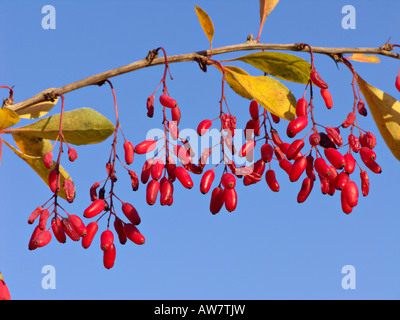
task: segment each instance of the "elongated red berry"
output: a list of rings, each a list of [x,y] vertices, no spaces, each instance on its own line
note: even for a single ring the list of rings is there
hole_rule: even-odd
[[[353,152],[354,152],[358,153],[361,147],[359,140],[355,135],[351,134],[348,137],[348,141],[351,148]]]
[[[333,106],[333,100],[331,95],[328,89],[321,89],[320,92],[323,99],[327,108],[327,109],[331,109]]]
[[[191,155],[190,157],[190,152],[189,152],[183,147],[179,145],[174,145],[174,152],[175,154],[183,165],[185,165],[190,163],[193,161]]]
[[[356,165],[355,159],[351,153],[346,153],[344,156],[345,164],[344,169],[348,174],[352,174],[354,172]]]
[[[39,227],[41,230],[45,230],[46,228],[47,222],[50,215],[50,213],[48,209],[43,209],[41,213],[39,219]]]
[[[40,206],[36,208],[31,214],[28,220],[29,225],[30,224],[33,224],[35,220],[39,217],[43,210],[43,208],[44,207]]]
[[[43,247],[47,245],[51,240],[52,239],[52,235],[50,231],[48,230],[42,230],[37,236],[34,241],[36,247]]]
[[[73,162],[78,158],[78,154],[76,150],[77,149],[75,149],[71,147],[68,148],[68,153],[69,161]]]
[[[237,193],[235,189],[233,188],[229,189],[224,189],[224,198],[225,208],[226,208],[228,212],[232,212],[236,209],[237,205]]]
[[[122,211],[128,220],[135,225],[139,225],[141,223],[141,219],[136,209],[132,204],[128,203],[123,203],[122,207]]]
[[[368,147],[372,149],[376,146],[376,138],[374,134],[370,132],[366,132],[365,134],[361,133],[360,137],[359,141],[360,140],[361,147]]]
[[[147,115],[150,119],[151,118],[154,116],[154,103],[155,97],[156,96],[152,95],[148,97],[146,103],[147,111]]]
[[[66,241],[66,235],[60,218],[58,217],[54,217],[51,222],[52,229],[53,233],[56,238],[58,242],[63,243],[67,242]]]
[[[210,212],[215,215],[215,214],[219,213],[223,206],[225,201],[225,196],[224,189],[218,186],[219,187],[214,188],[211,195],[210,206]]]
[[[343,140],[340,134],[340,132],[339,128],[335,127],[326,127],[325,129],[327,133],[329,138],[338,146],[340,146],[343,144]]]
[[[70,203],[72,203],[74,200],[76,195],[75,188],[73,181],[69,179],[65,179],[63,183],[63,188],[65,192],[66,198],[66,200]]]
[[[280,168],[281,168],[289,175],[292,168],[292,163],[288,160],[286,158],[279,160],[279,164]]]
[[[346,201],[350,207],[354,207],[357,205],[358,201],[359,193],[358,188],[355,182],[351,180],[349,180],[346,185],[342,192],[344,192],[344,193],[346,200]]]
[[[234,175],[230,173],[224,173],[221,179],[221,183],[223,187],[227,189],[231,189],[235,188],[236,184],[236,179]]]
[[[280,146],[282,143],[282,141],[280,137],[278,132],[275,129],[271,128],[270,133],[271,133],[271,137],[276,146]]]
[[[296,157],[304,146],[305,145],[304,140],[300,139],[293,141],[288,148],[286,152],[286,156],[288,160],[292,160],[296,158]]]
[[[37,225],[32,233],[28,244],[28,248],[29,250],[33,250],[37,249],[37,245],[35,243],[35,239],[42,230],[40,229],[38,225]]]
[[[159,180],[161,177],[164,170],[165,165],[163,160],[160,158],[156,158],[158,159],[154,159],[151,169],[151,175],[152,179],[157,180]]]
[[[75,215],[69,215],[69,219],[74,229],[78,234],[81,237],[85,237],[87,233],[87,229],[85,225],[79,216]]]
[[[271,169],[270,169],[266,172],[265,177],[267,184],[272,191],[274,192],[278,192],[280,189],[279,183],[278,182],[276,178],[275,172]]]
[[[197,128],[197,132],[200,136],[205,134],[209,129],[212,125],[212,121],[208,119],[207,119],[200,122]]]
[[[48,181],[50,189],[53,193],[55,193],[59,190],[60,186],[60,177],[61,175],[59,174],[57,169],[53,169],[49,174]]]
[[[121,219],[117,217],[115,217],[114,224],[114,228],[117,234],[120,244],[124,245],[127,241],[127,238],[125,234],[123,229],[124,225]]]
[[[324,176],[320,174],[318,174],[318,177],[320,181],[321,187],[321,191],[324,195],[329,193],[330,187],[330,182],[328,178],[329,177]]]
[[[44,164],[46,168],[50,169],[53,165],[53,155],[51,151],[47,152],[44,156]]]
[[[377,174],[383,173],[382,172],[382,170],[379,164],[375,161],[367,161],[363,163],[373,172]]]
[[[144,164],[142,168],[141,175],[141,182],[144,184],[146,184],[148,181],[150,177],[151,173],[151,168],[153,164],[154,160],[152,159],[147,159]]]
[[[296,116],[298,117],[302,116],[306,116],[307,114],[308,102],[305,98],[301,98],[297,101],[296,108]]]
[[[215,178],[215,172],[212,170],[207,170],[203,175],[200,184],[200,191],[203,195],[204,194],[208,193],[210,189]]]
[[[137,227],[132,224],[128,224],[130,223],[124,225],[124,232],[128,239],[138,245],[143,245],[145,242],[145,238],[140,232],[137,228]]]
[[[250,103],[249,110],[250,115],[253,120],[257,120],[259,117],[259,105],[257,101],[256,100],[252,100]]]
[[[261,156],[264,162],[270,162],[273,156],[274,150],[272,146],[270,144],[266,143],[260,148]]]
[[[98,199],[97,194],[97,189],[100,185],[100,183],[98,182],[96,182],[91,186],[90,191],[90,198],[92,202]]]
[[[148,139],[136,145],[134,149],[135,153],[140,154],[144,154],[148,153],[152,151],[156,148],[157,144],[157,142],[156,141],[152,139]]]
[[[94,237],[96,234],[98,230],[98,223],[95,221],[93,221],[88,224],[86,228],[87,230],[86,236],[82,237],[82,247],[85,249],[89,248],[93,241]]]
[[[398,74],[397,78],[396,76],[395,86],[399,92],[400,90],[400,74]]]
[[[307,165],[307,159],[303,156],[295,160],[295,161],[291,167],[289,174],[289,180],[292,182],[296,182],[301,176],[305,170]]]
[[[368,112],[366,108],[365,107],[365,102],[362,100],[360,100],[357,105],[357,110],[359,114],[365,117],[367,116]]]
[[[311,72],[310,77],[311,81],[317,86],[322,89],[326,89],[328,88],[328,84],[324,81],[322,79],[318,72],[314,70],[314,71]]]
[[[342,189],[341,194],[341,205],[342,211],[346,214],[350,214],[352,212],[353,208],[348,204],[345,193]]]
[[[308,124],[308,120],[307,116],[302,116],[295,118],[296,119],[290,121],[287,127],[287,131],[286,132],[288,137],[291,138],[295,137],[298,133],[302,131]]]
[[[316,172],[324,177],[329,178],[327,177],[331,174],[330,170],[331,171],[324,158],[318,157],[314,162],[314,167]]]
[[[373,150],[368,147],[362,147],[360,150],[360,156],[363,162],[365,163],[371,161],[375,161],[376,159],[376,154]]]
[[[148,205],[154,205],[156,202],[160,188],[160,184],[159,181],[155,180],[150,180],[147,185],[146,192],[146,201]]]
[[[307,159],[306,174],[309,177],[314,180],[316,180],[316,176],[314,170],[314,157],[310,154],[305,158]]]
[[[314,184],[314,180],[309,177],[307,177],[303,180],[301,188],[297,196],[297,201],[298,203],[302,203],[306,201],[312,190]]]
[[[162,206],[169,205],[170,202],[173,195],[174,190],[173,183],[166,177],[162,179],[160,183],[160,203]]]
[[[179,107],[175,106],[177,107],[172,108],[171,111],[171,116],[172,120],[176,122],[177,126],[179,125],[181,118],[181,112],[179,108]]]
[[[79,241],[81,237],[79,235],[75,230],[69,218],[63,218],[62,221],[63,229],[66,235],[73,241]]]
[[[341,190],[343,190],[349,180],[350,180],[349,175],[347,172],[343,171],[342,172],[341,171],[336,179],[335,184],[336,189]]]
[[[368,196],[370,187],[369,178],[367,173],[365,170],[361,170],[360,174],[361,182],[361,189],[363,197]]]
[[[176,177],[182,185],[184,187],[188,189],[191,189],[193,186],[193,182],[189,174],[185,168],[183,167],[178,166],[175,170],[175,175]]]
[[[123,146],[124,150],[125,160],[126,164],[129,165],[133,163],[134,157],[134,148],[131,142],[129,141],[125,141]]]
[[[132,189],[133,191],[137,191],[139,188],[139,180],[138,176],[135,171],[131,170],[128,170],[128,173],[131,179],[131,183]]]
[[[167,122],[168,130],[173,140],[177,140],[179,137],[179,131],[178,126],[176,121],[169,121]]]
[[[343,123],[342,122],[342,127],[345,128],[346,128],[353,124],[356,119],[356,116],[355,112],[350,112],[347,116]]]
[[[327,148],[329,149],[324,149],[324,153],[327,159],[333,166],[335,168],[340,170],[341,169],[345,166],[345,159],[343,155],[336,149],[332,148]]]
[[[169,108],[172,108],[170,109],[177,107],[177,102],[172,98],[166,94],[162,94],[159,99],[160,102],[162,106]]]
[[[116,256],[116,248],[113,243],[108,250],[103,251],[103,264],[106,269],[110,269],[114,267]]]
[[[108,229],[106,229],[106,230],[102,232],[100,239],[100,245],[102,250],[106,250],[109,249],[114,242],[114,235],[112,231]]]
[[[84,217],[89,219],[94,217],[101,213],[105,208],[105,201],[102,199],[98,199],[94,201],[93,201],[87,209],[85,210],[83,215]]]
[[[239,157],[244,157],[251,153],[253,150],[255,146],[255,140],[250,140],[245,143],[239,151]]]

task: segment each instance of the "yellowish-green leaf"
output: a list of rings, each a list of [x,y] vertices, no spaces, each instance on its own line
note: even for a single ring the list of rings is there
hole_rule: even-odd
[[[26,119],[35,119],[40,118],[46,115],[57,103],[59,98],[58,97],[53,101],[46,101],[36,104],[33,105],[20,111],[19,112],[20,117]],[[45,90],[37,95],[37,96],[54,91],[55,89],[56,88],[51,88],[46,90]]]
[[[20,120],[20,118],[18,114],[11,110],[6,107],[2,107],[1,109],[0,107],[0,130],[2,130],[13,126],[19,122]]]
[[[230,87],[239,95],[250,100],[254,99],[257,101],[266,109],[277,116],[287,120],[292,120],[295,116],[296,99],[289,89],[277,80],[267,76],[251,76],[245,73],[245,71],[241,72],[234,71],[231,67],[224,67],[226,80]]]
[[[48,187],[49,185],[48,178],[50,171],[54,168],[55,164],[54,163],[53,168],[48,169],[44,166],[43,157],[26,155],[14,147],[4,140],[3,141],[10,149],[14,151],[14,153],[28,164],[40,177],[46,184]],[[72,180],[70,176],[62,166],[60,166],[60,190],[57,194],[64,199],[66,199],[65,191],[62,187],[66,178]]]
[[[311,66],[308,62],[294,55],[276,52],[257,52],[230,60],[228,61],[241,61],[247,63],[264,72],[280,79],[303,84],[307,84],[310,76]]]
[[[50,140],[27,134],[21,133],[16,133],[12,135],[17,146],[20,151],[26,155],[43,157],[46,153],[52,150],[52,144]]]
[[[358,80],[360,89],[367,103],[379,131],[385,142],[395,157],[400,161],[400,102],[391,96],[384,92],[367,83],[359,75]]]
[[[210,43],[211,48],[212,46],[212,42],[214,34],[214,26],[212,21],[208,14],[200,7],[196,4],[195,10],[202,28],[206,35]]]
[[[380,60],[377,56],[373,55],[369,55],[363,54],[355,53],[351,56],[346,58],[346,59],[355,61],[359,62],[370,63],[380,63]]]
[[[68,143],[76,145],[83,145],[99,143],[105,140],[114,132],[115,128],[113,124],[105,117],[101,114],[94,110],[89,108],[82,108],[63,113],[62,131],[64,136]],[[22,133],[26,136],[32,136],[46,139],[55,140],[58,136],[60,120],[60,113],[40,120],[32,124],[20,128],[16,128],[15,131],[10,131],[10,133]]]
[[[263,26],[268,16],[279,2],[279,0],[260,0],[260,27],[259,36],[260,36]]]

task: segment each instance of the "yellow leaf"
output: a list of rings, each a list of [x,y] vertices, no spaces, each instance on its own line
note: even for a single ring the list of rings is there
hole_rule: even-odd
[[[28,107],[20,111],[19,112],[20,117],[26,119],[36,119],[42,117],[48,113],[57,103],[59,98],[58,97],[53,101],[45,101]],[[37,96],[54,91],[55,89],[56,88],[51,88],[46,90],[45,90],[37,95]]]
[[[370,110],[379,131],[385,142],[395,157],[400,161],[400,102],[391,96],[367,83],[358,75],[358,84]]]
[[[28,135],[21,133],[14,133],[12,135],[17,146],[21,152],[27,155],[43,157],[47,152],[51,151],[53,146],[50,140],[35,136]]]
[[[267,17],[272,11],[278,3],[280,1],[278,0],[260,0],[260,28],[259,37],[262,29]]]
[[[296,99],[289,89],[277,80],[267,76],[250,76],[244,71],[238,72],[239,68],[227,66],[229,67],[224,67],[226,80],[230,87],[239,95],[250,100],[254,99],[260,103],[265,109],[279,117],[288,120],[292,120],[295,116]]]
[[[351,56],[346,58],[346,59],[351,60],[358,61],[356,62],[374,63],[380,63],[380,59],[377,56],[373,55],[368,55],[355,53]]]
[[[52,168],[48,169],[44,166],[43,157],[35,156],[31,156],[23,153],[8,143],[3,139],[3,141],[10,149],[14,151],[16,155],[26,162],[41,178],[49,186],[48,178],[50,171],[55,167],[55,163]],[[60,168],[60,184],[61,188],[58,194],[61,198],[66,199],[65,191],[62,187],[65,179],[68,179],[72,180],[69,175],[61,165]]]
[[[2,130],[11,127],[20,121],[20,118],[18,114],[11,110],[6,107],[2,107],[1,109],[0,107],[0,130]]]
[[[202,28],[206,35],[210,43],[210,46],[212,46],[212,42],[214,34],[214,27],[213,23],[211,19],[208,15],[202,8],[197,5],[196,5],[195,9],[200,23]]]

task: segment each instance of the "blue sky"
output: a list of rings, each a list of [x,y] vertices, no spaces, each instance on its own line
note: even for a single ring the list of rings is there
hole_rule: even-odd
[[[139,247],[131,243],[124,246],[117,244],[116,266],[110,270],[103,268],[98,236],[88,251],[72,241],[62,245],[53,240],[47,247],[31,252],[26,248],[33,227],[27,224],[29,214],[52,195],[34,172],[8,149],[4,150],[0,169],[2,202],[0,217],[0,267],[14,299],[398,299],[400,295],[400,267],[398,197],[400,174],[399,163],[388,150],[370,115],[359,120],[361,127],[377,134],[377,160],[384,170],[381,175],[370,174],[371,190],[369,196],[361,199],[351,215],[342,214],[338,193],[333,197],[321,195],[318,182],[306,203],[298,204],[296,198],[301,182],[290,183],[285,173],[277,169],[281,192],[271,193],[264,181],[251,187],[238,186],[238,207],[232,214],[224,210],[214,217],[209,211],[210,194],[202,196],[198,187],[201,177],[193,176],[195,187],[189,191],[176,184],[173,207],[148,206],[145,201],[145,188],[142,184],[136,193],[132,192],[128,178],[117,183],[117,196],[135,205],[143,219],[140,228],[146,238],[146,244]],[[208,49],[208,42],[198,22],[194,8],[197,3],[211,16],[215,27],[214,47],[245,42],[250,33],[257,34],[259,20],[258,1],[195,1],[189,0],[153,1],[18,1],[0,1],[0,39],[3,48],[0,52],[0,85],[15,86],[15,99],[20,102],[47,88],[59,87],[97,73],[144,58],[149,50],[162,46],[171,55]],[[391,43],[400,43],[398,16],[400,5],[397,1],[291,1],[282,0],[267,20],[260,40],[265,43],[289,43],[304,42],[316,46],[347,47],[379,47],[391,37]],[[181,128],[196,128],[199,122],[218,113],[222,75],[215,68],[203,73],[195,63],[171,64],[173,81],[168,80],[168,89],[178,102],[182,111]],[[154,119],[146,118],[146,99],[157,87],[164,71],[161,65],[111,79],[116,91],[124,134],[135,144],[143,140],[150,129],[161,128],[161,111],[157,108]],[[71,213],[81,215],[90,202],[89,189],[93,182],[103,179],[111,139],[101,144],[77,148],[79,156],[77,163],[63,163],[76,182],[77,200],[71,205],[65,205]],[[340,124],[352,107],[351,73],[343,66],[337,68],[330,58],[316,54],[315,65],[329,86],[335,103],[333,109],[327,112],[320,99],[316,112],[318,122],[328,126]],[[355,68],[366,81],[395,97],[400,97],[394,85],[399,65],[397,60],[381,57],[381,64],[354,63]],[[66,95],[66,110],[90,106],[114,121],[113,100],[108,88],[88,87]],[[226,94],[231,112],[237,117],[239,127],[247,123],[249,102],[227,88]],[[41,28],[42,6],[50,4],[56,8],[56,30],[45,30]],[[342,29],[342,7],[348,3],[356,8],[356,30]],[[342,289],[342,267],[352,264],[356,271],[356,290]],[[41,285],[44,275],[41,271],[45,265],[55,266],[56,274],[56,289],[44,290]],[[304,85],[285,83],[298,99],[302,94]],[[139,173],[145,157],[136,156],[132,168]],[[261,74],[256,69],[236,63],[253,75]],[[282,121],[276,128],[283,134],[287,125]],[[225,60],[242,53],[214,57]],[[296,54],[309,61],[309,54]]]

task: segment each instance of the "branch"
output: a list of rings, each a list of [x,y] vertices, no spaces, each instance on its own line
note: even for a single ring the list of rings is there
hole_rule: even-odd
[[[134,62],[130,64],[97,74],[58,88],[50,94],[39,94],[31,98],[12,105],[6,105],[10,109],[21,114],[23,110],[35,104],[54,98],[59,95],[63,95],[81,88],[92,85],[101,85],[107,79],[124,74],[148,67],[164,64],[166,59],[157,57],[153,50],[149,52],[148,56],[144,59]],[[245,43],[217,48],[213,48],[212,52],[214,56],[231,52],[262,50],[295,51],[298,52],[310,52],[308,47],[301,43],[291,44],[264,44],[250,40]],[[387,43],[379,48],[340,48],[318,47],[312,47],[313,52],[328,55],[338,61],[338,57],[346,53],[359,53],[380,55],[396,59],[400,59],[400,55],[392,51],[394,46]],[[192,53],[176,55],[167,57],[169,63],[196,61],[200,64],[211,54],[210,50],[205,50]]]

